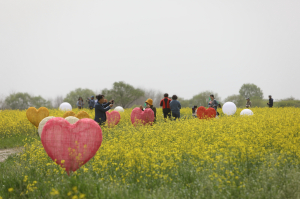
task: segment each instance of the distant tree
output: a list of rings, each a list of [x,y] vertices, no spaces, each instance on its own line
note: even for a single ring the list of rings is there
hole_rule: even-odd
[[[190,100],[185,100],[187,99],[181,98],[179,96],[178,101],[180,102],[181,106],[181,107],[185,108],[186,107],[191,107],[192,106]]]
[[[5,102],[6,108],[13,109],[19,109],[21,110],[26,109],[30,107],[34,107],[38,109],[38,108],[43,107],[52,108],[51,103],[50,101],[46,100],[40,96],[34,97],[35,96],[31,96],[27,93],[23,93],[19,92],[18,93],[14,93],[5,98]]]
[[[190,103],[189,107],[193,106],[195,105],[199,107],[200,106],[202,106],[207,107],[208,105],[209,99],[211,94],[213,94],[216,100],[217,100],[220,104],[221,100],[217,93],[215,93],[211,91],[206,91],[202,92],[194,96],[193,97],[190,101]]]
[[[66,102],[70,103],[72,106],[73,107],[77,107],[76,103],[77,103],[79,97],[82,97],[85,103],[85,107],[87,107],[87,104],[86,99],[92,97],[90,96],[95,95],[93,90],[87,89],[78,88],[74,90],[69,92],[66,96],[63,101]]]
[[[240,95],[244,97],[245,98],[249,98],[247,97],[251,98],[255,97],[256,98],[263,99],[263,92],[259,87],[254,84],[243,84],[239,91]]]
[[[234,94],[235,95],[228,96],[225,100],[225,102],[232,102],[238,107],[245,107],[246,101],[244,97],[240,95]]]
[[[59,107],[62,102],[63,104],[64,99],[63,96],[57,96],[56,98],[52,100],[52,104],[53,108],[58,108]]]
[[[52,105],[50,101],[45,99],[40,96],[35,96],[37,97],[31,97],[30,105],[33,107],[40,108],[38,107],[43,107],[52,108]]]
[[[131,105],[132,107],[132,102],[141,97],[145,94],[142,90],[138,88],[134,88],[134,87],[122,81],[118,82],[116,82],[113,84],[113,88],[109,90],[107,89],[102,90],[102,94],[106,96],[104,97],[109,100],[112,99],[114,99],[116,103],[116,105],[119,105],[125,108],[129,107]]]
[[[27,93],[23,93],[19,92],[17,93],[13,93],[6,97],[5,102],[8,107],[8,108],[13,109],[20,109],[20,110],[29,108],[31,105],[31,96]]]

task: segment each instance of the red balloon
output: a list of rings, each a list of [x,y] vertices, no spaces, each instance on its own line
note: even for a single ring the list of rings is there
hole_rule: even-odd
[[[211,108],[206,109],[206,108],[202,106],[198,108],[197,111],[197,116],[199,119],[203,119],[214,118],[216,117],[216,111],[215,109],[210,107]]]
[[[138,124],[144,124],[142,125],[148,124],[152,124],[154,120],[154,113],[152,109],[148,108],[147,108],[143,111],[139,108],[134,108],[131,114],[131,121],[134,126],[136,126]]]
[[[106,112],[107,119],[106,121],[108,125],[108,127],[113,127],[119,123],[120,119],[120,113],[117,111],[111,111],[113,112],[108,113],[110,112]]]
[[[63,118],[57,117],[49,120],[45,125],[42,132],[41,140],[45,150],[49,157],[63,168],[65,169],[69,176],[70,171],[75,171],[90,160],[96,153],[100,147],[102,142],[102,131],[100,127],[94,120],[86,118],[80,120],[74,124],[71,124]]]

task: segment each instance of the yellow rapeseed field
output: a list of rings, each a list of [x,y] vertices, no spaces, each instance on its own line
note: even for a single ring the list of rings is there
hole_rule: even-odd
[[[0,166],[0,170],[9,168],[10,172],[0,178],[0,196],[4,198],[12,196],[60,198],[177,198],[295,198],[300,197],[300,108],[252,108],[254,116],[240,116],[241,109],[233,116],[226,116],[221,112],[220,118],[207,120],[200,120],[191,116],[191,109],[186,108],[181,110],[182,119],[178,121],[164,121],[162,111],[158,109],[158,120],[153,126],[134,127],[131,123],[130,118],[131,109],[127,109],[121,115],[121,120],[117,126],[113,128],[103,127],[103,143],[94,158],[70,176],[49,158],[43,148],[40,139],[36,134],[36,128],[27,120],[25,111],[1,111],[0,138],[7,138],[20,134],[27,134],[28,138],[24,153],[13,158],[9,167],[4,164]],[[62,117],[64,112],[57,110],[50,110],[50,116]],[[94,111],[84,109],[93,119]],[[14,188],[10,193],[8,188]]]

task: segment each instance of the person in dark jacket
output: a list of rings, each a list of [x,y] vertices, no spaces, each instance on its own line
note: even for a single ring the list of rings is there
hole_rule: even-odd
[[[269,107],[269,108],[273,107],[273,99],[271,95],[269,95],[269,103],[267,103]]]
[[[151,108],[154,113],[154,123],[156,120],[156,109],[153,105],[153,100],[150,98],[146,100],[145,105],[146,103],[146,108]],[[144,111],[142,104],[140,107],[142,111],[143,110]]]
[[[103,125],[106,121],[106,112],[113,106],[113,102],[115,101],[111,100],[110,102],[106,103],[104,103],[105,99],[104,100],[104,95],[99,94],[99,95],[96,96],[97,101],[98,100],[95,105],[95,116],[94,120],[98,123],[100,124],[98,125]]]
[[[177,101],[178,97],[175,95],[172,96],[172,101],[170,102],[170,106],[172,114],[172,115],[175,119],[176,120],[177,118],[180,119],[180,113],[181,105],[179,101]]]
[[[171,99],[168,98],[168,93],[165,93],[164,96],[164,100],[163,98],[160,102],[160,106],[162,106],[164,118],[166,119],[167,117],[171,118],[171,112],[170,105]]]

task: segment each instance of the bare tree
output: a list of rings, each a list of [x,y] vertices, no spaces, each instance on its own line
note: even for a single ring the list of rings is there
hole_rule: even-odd
[[[64,100],[63,96],[57,96],[56,98],[52,100],[52,104],[53,108],[58,108],[59,107],[62,102],[63,104],[63,98]]]
[[[155,107],[159,107],[160,105],[160,101],[163,97],[163,93],[161,91],[152,89],[142,89],[140,90],[144,90],[144,96],[138,98],[133,101],[128,107],[138,106],[139,105],[143,105],[148,98],[151,98],[153,100],[153,104]]]

